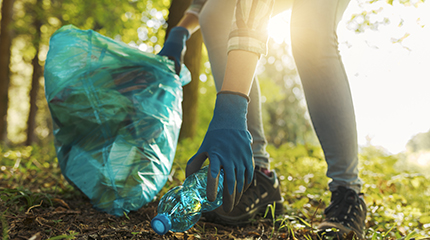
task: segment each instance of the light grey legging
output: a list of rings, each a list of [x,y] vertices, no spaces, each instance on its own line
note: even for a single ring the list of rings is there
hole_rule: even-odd
[[[351,94],[347,77],[339,54],[336,28],[350,0],[296,0],[292,6],[291,27],[291,39],[293,54],[305,94],[308,108],[313,125],[324,152],[328,167],[327,176],[332,179],[329,185],[331,192],[339,186],[351,187],[359,193],[362,184],[358,176],[358,154],[357,135],[355,117]],[[208,0],[201,12],[199,19],[204,41],[207,48],[217,91],[221,88],[225,70],[227,55],[227,42],[236,0]],[[255,78],[250,93],[250,102],[248,112],[248,128],[253,138],[253,151],[256,165],[268,168],[269,162],[269,155],[266,151],[266,141],[262,125],[259,82]]]

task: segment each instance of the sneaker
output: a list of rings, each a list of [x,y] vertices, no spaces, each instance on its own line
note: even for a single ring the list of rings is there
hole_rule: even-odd
[[[222,206],[213,211],[204,213],[203,216],[206,220],[206,221],[213,222],[225,225],[244,225],[249,223],[254,219],[257,214],[264,214],[268,205],[275,203],[275,216],[269,216],[274,218],[276,215],[283,214],[283,198],[282,198],[278,179],[275,171],[272,171],[267,175],[256,169],[254,172],[254,177],[253,182],[247,190],[243,194],[238,204],[234,208],[232,212],[228,213],[223,211]]]
[[[331,202],[329,206],[324,210],[325,219],[318,227],[320,236],[326,236],[335,237],[335,239],[343,239],[349,236],[348,239],[364,239],[364,230],[367,211],[366,205],[363,199],[363,193],[357,194],[354,190],[344,187],[340,187],[332,193]],[[355,238],[351,237],[355,234]],[[338,231],[333,231],[334,229]]]

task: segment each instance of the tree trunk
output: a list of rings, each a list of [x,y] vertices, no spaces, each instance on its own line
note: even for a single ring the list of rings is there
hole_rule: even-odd
[[[40,78],[42,75],[42,71],[41,67],[39,63],[39,59],[37,55],[39,54],[39,51],[36,51],[36,55],[32,60],[33,71],[31,87],[30,94],[30,106],[29,113],[27,121],[27,138],[25,144],[26,145],[28,146],[35,142],[35,136],[34,132],[36,127],[36,120],[37,107],[36,102],[40,84],[39,82]]]
[[[191,72],[192,81],[188,85],[184,86],[183,92],[184,96],[182,105],[183,107],[183,121],[179,138],[182,139],[195,137],[197,126],[197,115],[198,93],[198,87],[200,70],[202,46],[203,40],[200,31],[196,31],[187,42],[187,50],[184,59],[184,63]],[[166,37],[171,28],[175,27],[178,23],[191,2],[191,0],[172,0],[167,21],[168,25]]]
[[[35,136],[34,132],[36,127],[36,121],[37,105],[36,103],[40,85],[39,81],[42,76],[42,69],[39,63],[39,51],[41,36],[41,31],[40,29],[42,25],[40,14],[42,10],[42,0],[37,0],[35,10],[35,15],[34,13],[35,18],[33,24],[36,31],[34,36],[33,43],[36,50],[35,56],[32,60],[33,71],[32,78],[30,94],[30,106],[29,113],[27,121],[27,137],[25,145],[30,146],[33,142],[34,144]]]
[[[3,0],[2,3],[1,13],[2,19],[1,19],[0,42],[0,140],[3,140],[6,136],[6,128],[8,104],[8,92],[10,80],[10,67],[9,69],[11,55],[12,35],[13,34],[10,26],[12,22],[13,6],[14,0]]]
[[[184,87],[183,92],[184,96],[183,105],[183,123],[181,129],[180,135],[180,139],[191,138],[195,136],[197,128],[197,116],[199,80],[201,60],[202,50],[202,44],[203,40],[200,31],[198,31],[188,40],[187,45],[187,50],[186,54],[184,58],[184,62],[187,67],[191,73],[192,81]]]

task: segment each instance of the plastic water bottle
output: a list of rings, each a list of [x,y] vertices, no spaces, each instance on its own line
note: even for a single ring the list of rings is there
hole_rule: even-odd
[[[217,192],[217,199],[213,202],[209,202],[206,195],[207,177],[208,167],[206,166],[197,172],[187,177],[182,186],[175,187],[168,191],[160,200],[157,211],[158,215],[152,219],[151,224],[152,227],[155,232],[161,235],[165,234],[170,230],[176,232],[183,232],[189,229],[200,219],[202,212],[212,211],[222,205],[223,177],[223,170],[221,170]]]

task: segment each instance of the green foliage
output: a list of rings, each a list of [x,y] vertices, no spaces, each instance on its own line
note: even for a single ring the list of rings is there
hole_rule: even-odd
[[[32,71],[31,61],[39,49],[39,63],[43,66],[49,46],[49,39],[53,33],[63,25],[72,24],[82,29],[93,29],[104,35],[137,47],[143,51],[155,53],[159,51],[164,41],[166,23],[165,19],[168,15],[169,0],[156,1],[148,0],[139,1],[133,0],[122,0],[118,1],[110,0],[91,1],[79,0],[49,1],[39,0],[35,1],[25,0],[16,0],[14,6],[14,38],[12,46],[11,69],[11,85],[9,89],[9,107],[7,119],[8,125],[8,140],[13,144],[23,143],[26,137],[26,124],[29,108],[29,95]],[[51,125],[52,124],[43,91],[43,83],[41,80],[41,89],[38,94],[36,122],[37,126],[35,130],[39,143],[44,143],[52,141]],[[41,37],[37,36],[35,21],[40,21],[40,26]]]
[[[277,218],[274,223],[278,228],[275,234],[286,233],[292,239],[296,239],[295,233],[300,232],[310,239],[314,236],[316,223],[322,219],[324,209],[330,198],[327,186],[329,179],[325,176],[326,166],[321,148],[316,147],[317,141],[309,123],[297,74],[287,45],[271,43],[272,47],[268,56],[263,58],[260,67],[260,83],[262,88],[265,129],[270,143],[268,150],[273,160],[271,164],[278,174],[285,203],[286,214]],[[31,23],[37,18],[42,20],[41,58],[42,64],[48,49],[48,40],[52,33],[63,25],[72,24],[84,29],[94,29],[103,34],[125,42],[149,52],[157,52],[161,47],[164,37],[165,20],[170,0],[155,1],[147,0],[140,1],[130,0],[115,1],[111,0],[93,1],[76,0],[54,1],[43,1],[42,7],[35,7],[35,1],[16,0],[14,26],[17,35],[14,41],[12,62],[11,66],[13,77],[11,92],[11,109],[9,113],[9,134],[12,142],[19,143],[25,130],[24,117],[28,107],[25,103],[28,95],[29,85],[28,81],[31,71],[29,63],[36,52],[32,41],[35,31]],[[368,239],[407,239],[430,235],[430,208],[428,201],[430,194],[430,176],[408,168],[408,157],[399,155],[395,156],[389,155],[377,148],[369,146],[361,150],[360,158],[361,162],[360,169],[361,177],[364,181],[363,190],[368,208],[368,229],[366,235]],[[61,174],[51,139],[47,138],[50,126],[50,119],[44,98],[41,92],[39,106],[38,134],[40,138],[46,138],[46,145],[25,147],[20,146],[8,148],[0,144],[0,185],[1,203],[5,203],[9,210],[25,211],[41,202],[46,205],[50,205],[52,195],[59,194],[66,196],[80,194],[67,183]],[[189,158],[194,155],[200,145],[212,116],[215,99],[215,89],[207,58],[207,53],[204,51],[198,111],[198,132],[194,140],[186,139],[179,143],[176,153],[175,160],[169,180],[158,196],[162,196],[169,188],[181,184],[185,177],[185,166]],[[378,13],[378,9],[371,12],[363,12],[353,16],[350,23],[358,32],[387,23],[387,19],[372,22],[370,16]],[[2,235],[5,239],[6,220],[0,214],[0,221],[3,227]],[[413,140],[410,145],[414,149],[422,149]],[[403,4],[407,4],[411,1],[399,0]],[[388,4],[393,4],[393,0],[387,0]],[[367,1],[370,5],[378,1]]]
[[[2,231],[3,232],[0,232],[1,235],[4,240],[8,239],[8,225],[5,217],[5,213],[8,211],[6,209],[4,212],[0,212],[0,224]]]
[[[429,151],[430,149],[430,129],[428,132],[424,133],[420,133],[411,138],[412,139],[408,141],[407,145],[408,151],[413,152],[425,151],[425,150]]]
[[[0,188],[0,201],[4,202],[5,206],[15,211],[21,212],[25,210],[28,212],[31,208],[36,207],[43,206],[41,205],[48,206],[53,206],[52,198],[49,194],[41,192],[32,192],[28,190],[22,188],[16,189]],[[20,208],[16,209],[18,205]]]
[[[273,205],[271,204],[268,205],[265,212],[263,217],[266,218],[267,216],[271,216],[272,218],[273,225],[272,232],[270,236],[272,238],[273,235],[276,227],[275,209],[276,209],[276,202],[274,202]],[[270,215],[267,214],[270,212]]]
[[[369,229],[378,232],[384,232],[388,229],[393,228],[387,235],[393,237],[398,235],[405,236],[405,233],[409,233],[413,230],[419,236],[426,236],[430,235],[430,207],[427,202],[430,196],[430,189],[427,188],[430,184],[430,177],[419,173],[404,171],[404,168],[396,164],[400,159],[396,156],[385,154],[381,149],[369,146],[362,149],[361,160],[362,165],[361,170],[361,176],[364,182],[363,191],[366,195],[366,201],[368,205],[368,221]]]
[[[276,146],[280,146],[286,143],[301,144],[317,144],[318,142],[312,128],[305,103],[304,95],[290,50],[288,44],[284,42],[280,43],[271,40],[269,46],[269,53],[260,60],[257,72],[261,89],[264,129],[268,142]]]
[[[387,3],[391,5],[393,5],[394,2],[399,2],[401,4],[408,6],[415,6],[415,7],[419,5],[420,3],[424,3],[425,0],[412,1],[410,0],[400,0],[396,1],[392,0],[386,0]],[[374,0],[370,2],[374,2],[378,1],[378,0]],[[380,1],[382,0],[379,0]]]
[[[390,24],[390,19],[385,17],[386,18],[381,18],[377,15],[382,12],[386,8],[391,6],[389,5],[400,4],[406,7],[419,7],[420,3],[424,3],[424,0],[410,1],[412,0],[358,0],[360,6],[366,6],[374,9],[370,10],[363,10],[362,12],[353,14],[348,21],[348,28],[353,31],[357,33],[361,33],[367,30],[378,30],[379,26]],[[401,41],[409,35],[405,35],[405,36],[397,40],[393,39],[393,43]],[[401,22],[399,25],[403,24]]]
[[[61,173],[55,153],[55,149],[52,143],[44,147],[36,146],[23,146],[8,148],[0,144],[0,157],[1,161],[0,166],[0,185],[7,189],[18,189],[18,192],[11,192],[7,195],[13,195],[23,197],[30,203],[38,202],[35,200],[45,198],[38,193],[67,193],[73,190],[65,181]],[[26,198],[30,196],[30,200]],[[36,195],[32,194],[33,191]]]
[[[75,235],[78,235],[78,233],[74,232],[75,233],[71,233],[71,235],[62,235],[50,238],[47,240],[52,240],[67,239],[75,239]]]
[[[378,30],[379,25],[385,25],[390,23],[389,19],[387,18],[379,19],[374,17],[383,10],[380,8],[376,10],[366,11],[360,12],[362,13],[353,14],[348,22],[348,27],[349,29],[354,31],[357,33],[361,33],[367,30],[367,29],[374,30]],[[378,20],[373,20],[376,19]]]
[[[368,146],[361,149],[360,158],[360,176],[364,182],[363,190],[368,208],[366,239],[397,239],[414,237],[418,239],[425,236],[430,236],[430,206],[428,202],[430,195],[430,176],[414,172],[406,172],[403,168],[398,166],[399,157],[387,154],[382,150],[372,146]],[[284,232],[291,228],[297,230],[307,230],[309,237],[314,236],[315,228],[314,222],[319,222],[323,216],[323,211],[329,202],[330,196],[327,186],[328,180],[325,176],[326,166],[321,149],[302,146],[284,145],[276,149],[269,145],[269,151],[273,159],[272,164],[280,177],[286,212],[285,216],[276,220],[280,223],[279,232]]]
[[[360,176],[364,182],[363,190],[368,208],[367,227],[366,233],[367,239],[412,239],[430,235],[430,208],[428,201],[430,194],[430,176],[417,173],[405,171],[397,165],[399,160],[398,156],[388,155],[382,150],[372,146],[368,146],[361,149],[360,158]],[[325,175],[326,165],[321,148],[313,146],[303,145],[284,144],[277,148],[269,144],[268,149],[273,159],[271,165],[278,175],[284,200],[285,215],[276,217],[272,222],[276,228],[272,234],[274,236],[288,236],[294,240],[295,235],[300,234],[308,239],[316,239],[316,228],[318,223],[323,217],[323,211],[329,202],[330,194],[327,188],[328,179]],[[52,145],[45,147],[18,147],[10,148],[0,147],[1,164],[0,169],[0,185],[5,187],[0,190],[0,202],[4,205],[1,211],[18,212],[24,212],[33,207],[37,207],[43,200],[42,206],[48,207],[52,205],[52,195],[67,197],[81,194],[71,187],[61,175]],[[185,139],[178,146],[172,172],[168,182],[159,194],[161,197],[169,188],[182,184],[185,177],[185,168],[187,160],[194,154],[199,146],[203,136],[199,136],[195,140]],[[207,101],[206,107],[212,106],[213,101]]]

